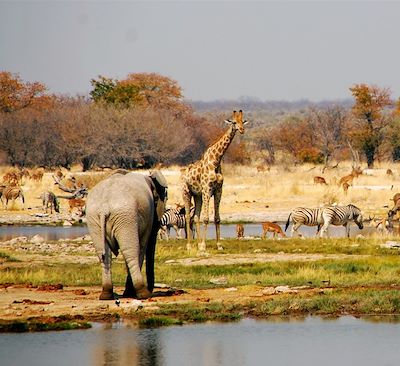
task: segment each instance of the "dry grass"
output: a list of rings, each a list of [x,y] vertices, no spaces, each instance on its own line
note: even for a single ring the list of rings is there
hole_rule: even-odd
[[[256,166],[244,166],[223,164],[224,183],[222,200],[220,209],[223,218],[233,214],[239,214],[243,217],[253,214],[270,215],[277,213],[286,213],[295,207],[300,206],[317,207],[326,204],[345,204],[352,203],[358,206],[366,213],[383,217],[388,210],[384,205],[392,206],[391,199],[395,192],[400,192],[400,166],[392,163],[380,166],[371,173],[374,175],[363,175],[355,179],[346,196],[337,183],[340,178],[351,171],[350,163],[342,163],[338,168],[321,173],[320,168],[309,165],[304,165],[295,167],[273,166],[269,172],[257,172]],[[43,191],[50,190],[59,195],[65,194],[54,183],[51,172],[45,172],[42,182],[34,182],[30,180],[24,180],[22,186],[26,199],[26,207],[31,207],[32,211],[41,211],[41,202],[38,198]],[[180,167],[171,167],[162,169],[169,184],[169,204],[182,203],[179,180],[180,176]],[[108,176],[112,172],[93,172],[83,173],[76,168],[69,172],[64,172],[68,175],[74,175],[78,181],[85,184],[90,188],[102,179]],[[315,185],[312,178],[317,175],[322,176],[327,180],[329,186]],[[67,200],[61,200],[61,210],[67,210]],[[14,207],[14,213],[23,207],[18,200]],[[7,171],[8,167],[0,167],[0,178]],[[394,172],[394,176],[387,176],[385,171],[389,168]],[[210,207],[210,219],[213,214],[213,203]]]

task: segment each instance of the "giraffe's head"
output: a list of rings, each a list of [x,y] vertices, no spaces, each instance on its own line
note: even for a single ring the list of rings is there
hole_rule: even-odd
[[[242,135],[244,132],[244,125],[248,123],[248,121],[244,120],[243,122],[243,113],[241,109],[239,112],[235,111],[233,111],[233,115],[231,119],[225,120],[225,122],[232,125],[235,130],[239,130],[239,131]]]

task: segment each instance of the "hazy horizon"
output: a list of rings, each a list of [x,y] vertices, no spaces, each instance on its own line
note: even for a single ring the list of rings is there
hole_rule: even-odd
[[[185,99],[195,101],[236,100],[242,97],[262,100],[283,101],[308,100],[314,102],[328,100],[341,100],[351,98],[349,87],[356,83],[366,83],[391,88],[394,98],[400,97],[400,75],[397,70],[400,53],[398,46],[400,2],[341,2],[337,1],[291,2],[211,2],[207,1],[187,2],[154,1],[150,2],[127,1],[123,2],[71,1],[44,2],[34,1],[0,1],[0,70],[18,73],[23,80],[43,82],[54,93],[87,95],[91,88],[90,80],[100,75],[121,79],[133,72],[155,72],[173,78],[181,85]]]

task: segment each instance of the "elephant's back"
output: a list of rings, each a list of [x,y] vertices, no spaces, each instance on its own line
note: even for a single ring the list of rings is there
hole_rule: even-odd
[[[127,210],[132,208],[131,205],[145,205],[151,202],[152,194],[148,184],[144,175],[136,173],[130,173],[125,175],[119,174],[113,175],[94,186],[88,195],[86,209],[89,211],[112,211],[115,209],[119,209],[126,208]]]

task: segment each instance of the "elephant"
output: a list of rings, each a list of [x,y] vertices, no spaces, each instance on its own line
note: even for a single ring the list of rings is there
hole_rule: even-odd
[[[121,250],[127,269],[127,277],[123,296],[144,299],[150,297],[154,287],[154,269],[155,249],[159,222],[164,212],[167,199],[167,183],[161,172],[157,170],[151,171],[149,175],[132,172],[130,173],[120,170],[97,184],[89,192],[86,203],[86,211],[87,225],[95,247],[97,255],[102,267],[102,291],[100,295],[100,300],[111,300],[116,298],[113,289],[111,268],[112,252],[116,257]],[[141,271],[146,256],[146,287]]]

